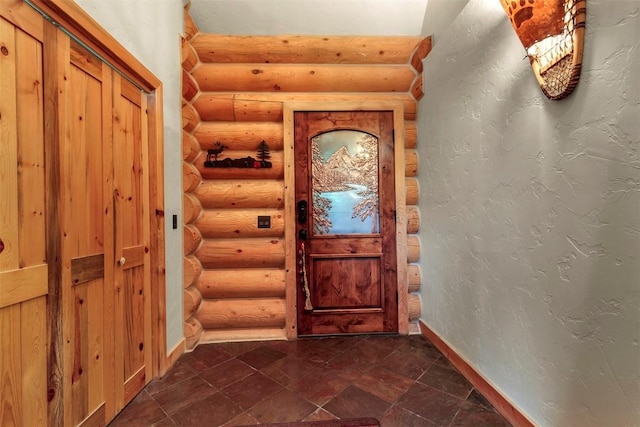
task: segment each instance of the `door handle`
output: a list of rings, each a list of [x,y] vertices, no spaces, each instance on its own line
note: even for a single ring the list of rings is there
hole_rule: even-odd
[[[119,265],[122,266],[124,265],[126,261],[125,257],[121,257],[118,261]]]
[[[302,224],[306,224],[307,220],[307,207],[308,205],[306,200],[301,200],[297,202],[298,223]]]

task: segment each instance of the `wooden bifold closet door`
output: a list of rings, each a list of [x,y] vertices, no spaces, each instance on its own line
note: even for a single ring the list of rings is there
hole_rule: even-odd
[[[62,237],[60,247],[62,264],[59,314],[63,363],[61,367],[51,366],[52,370],[60,369],[67,375],[62,379],[64,425],[95,425],[109,420],[131,400],[151,378],[150,281],[149,245],[148,200],[147,135],[146,98],[142,92],[78,44],[56,29],[55,34],[56,81],[59,171],[58,182],[59,194],[58,215]]]
[[[150,219],[150,173],[147,95],[20,0],[0,0],[0,426],[47,426],[106,425],[152,378]]]

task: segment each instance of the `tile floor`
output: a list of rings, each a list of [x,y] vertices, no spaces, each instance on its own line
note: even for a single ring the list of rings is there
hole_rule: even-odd
[[[247,342],[200,345],[192,352],[182,356],[164,378],[152,381],[118,416],[109,426],[230,426],[285,422],[367,417],[376,417],[383,427],[432,426],[463,426],[484,427],[509,425],[473,387],[455,369],[430,342],[420,336],[399,337],[370,335],[341,337],[309,338],[292,341]]]

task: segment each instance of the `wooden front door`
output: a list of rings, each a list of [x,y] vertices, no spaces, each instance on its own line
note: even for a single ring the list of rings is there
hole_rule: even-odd
[[[393,129],[393,113],[389,111],[369,111],[365,112],[295,112],[296,241],[298,264],[297,285],[298,335],[398,332],[394,162]]]

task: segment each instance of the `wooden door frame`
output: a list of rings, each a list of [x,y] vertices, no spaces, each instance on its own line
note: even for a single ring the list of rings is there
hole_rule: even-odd
[[[295,229],[295,202],[294,113],[300,111],[393,111],[394,139],[395,189],[397,269],[398,313],[398,333],[405,335],[409,333],[408,310],[407,257],[406,197],[405,185],[404,108],[402,102],[366,100],[364,96],[362,101],[355,101],[285,102],[283,108],[284,143],[283,152],[284,157],[285,217],[285,255],[286,311],[286,335],[289,340],[298,338],[297,317],[297,292],[296,277],[298,272]]]

